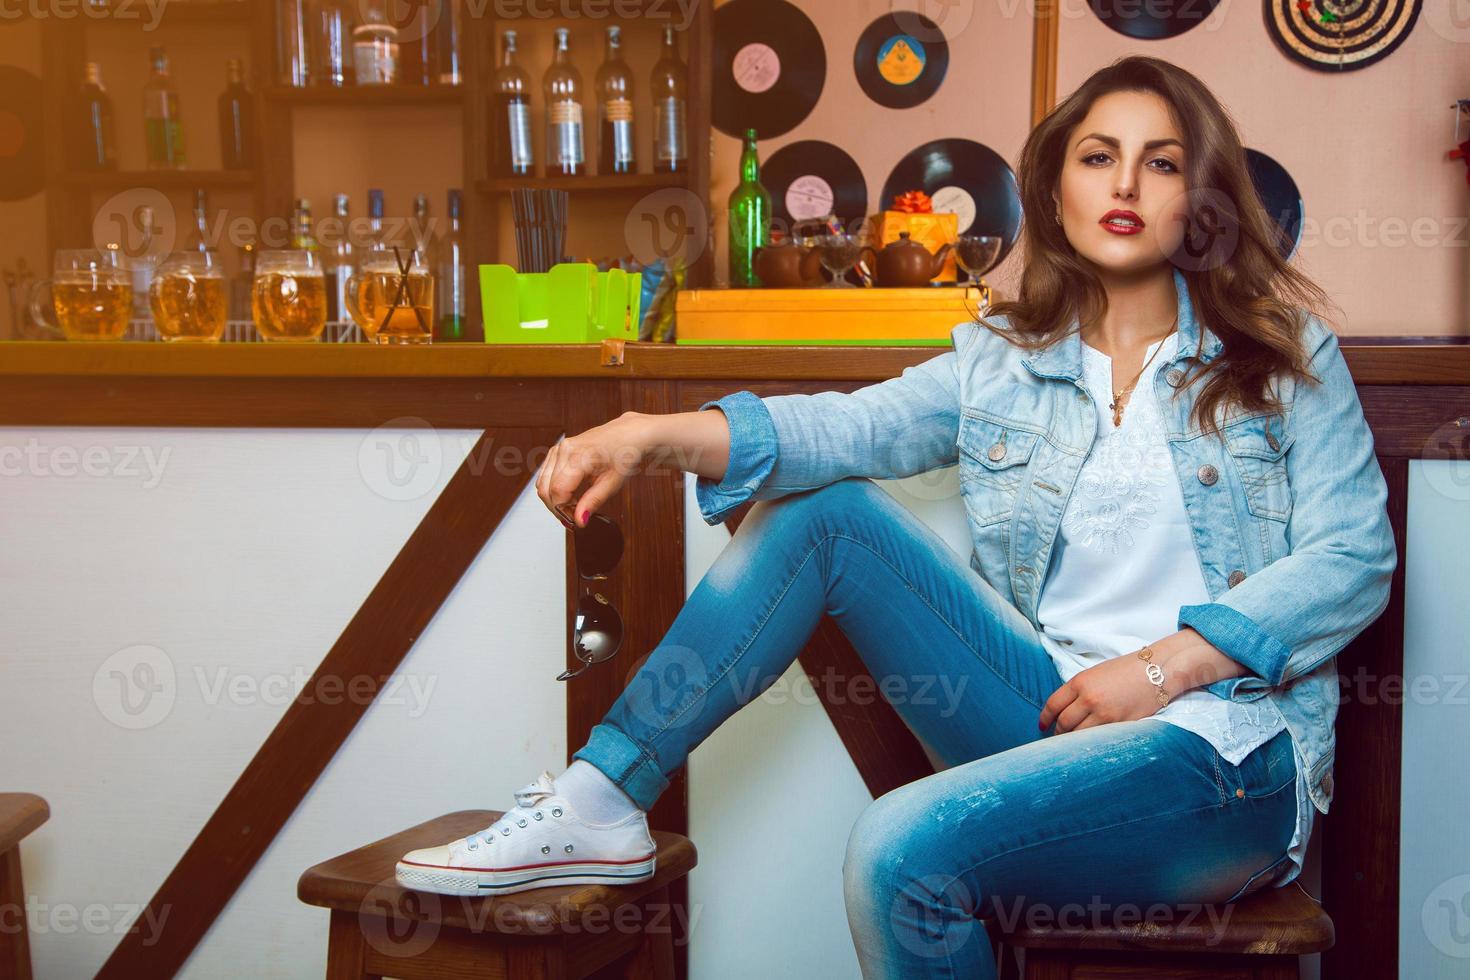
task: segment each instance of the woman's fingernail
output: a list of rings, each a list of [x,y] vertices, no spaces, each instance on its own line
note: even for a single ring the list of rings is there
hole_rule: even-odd
[[[1044,722],[1040,721],[1039,720],[1038,725],[1039,730],[1045,731],[1046,726]]]
[[[583,510],[580,515],[580,523],[585,527],[587,520],[589,511]]]

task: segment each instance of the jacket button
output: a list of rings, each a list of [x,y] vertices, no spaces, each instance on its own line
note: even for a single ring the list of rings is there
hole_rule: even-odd
[[[1004,443],[996,443],[990,447],[987,453],[988,458],[992,461],[1000,461],[1006,454],[1006,447]]]
[[[1321,787],[1324,793],[1330,795],[1333,791],[1333,777],[1331,773],[1327,773],[1323,778],[1321,782]]]
[[[1272,433],[1267,432],[1266,437],[1266,441],[1269,447],[1273,451],[1279,450],[1279,441]]]
[[[1237,798],[1242,798],[1246,796],[1245,792],[1243,788],[1238,788],[1235,794]]]
[[[1246,573],[1238,569],[1231,572],[1228,577],[1227,583],[1230,588],[1233,588],[1246,578]]]
[[[1197,477],[1202,484],[1208,486],[1213,485],[1217,482],[1219,474],[1217,469],[1212,464],[1204,464],[1197,470]]]
[[[1166,375],[1166,380],[1171,387],[1178,387],[1183,378],[1183,372],[1178,369],[1170,369]]]

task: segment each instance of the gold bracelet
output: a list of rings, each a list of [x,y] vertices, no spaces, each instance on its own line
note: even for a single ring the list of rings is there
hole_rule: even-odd
[[[1166,706],[1171,699],[1164,689],[1164,673],[1161,666],[1152,662],[1152,652],[1148,644],[1136,654],[1147,663],[1146,671],[1148,680],[1156,686],[1158,699],[1160,706]]]

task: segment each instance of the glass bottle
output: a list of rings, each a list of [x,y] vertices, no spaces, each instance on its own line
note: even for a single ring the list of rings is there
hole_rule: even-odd
[[[585,172],[582,104],[580,100],[582,79],[572,62],[569,47],[569,29],[557,28],[555,32],[555,51],[552,63],[545,74],[543,84],[548,121],[548,175],[582,176]]]
[[[357,84],[394,84],[397,79],[399,51],[396,26],[389,19],[385,0],[360,0],[359,9],[362,15],[361,21],[353,30],[353,57]]]
[[[674,26],[665,26],[663,45],[661,55],[652,72],[651,89],[655,114],[654,169],[656,173],[674,173],[686,171],[689,165],[687,118],[688,92],[687,69],[680,58]]]
[[[630,173],[635,170],[634,151],[634,79],[621,53],[621,28],[615,25],[607,27],[605,58],[597,73],[596,84],[599,113],[599,174]]]
[[[250,169],[254,164],[254,146],[252,96],[245,84],[243,66],[239,59],[228,59],[227,64],[227,87],[218,100],[222,168],[227,169]]]
[[[501,178],[530,175],[533,171],[533,162],[529,74],[517,64],[517,31],[508,30],[503,33],[502,62],[495,75],[494,114],[492,144],[495,148],[491,175]]]
[[[195,203],[193,213],[194,226],[190,233],[187,247],[184,251],[209,252],[209,231],[207,213],[207,193],[205,189],[199,187],[195,192]]]
[[[328,312],[330,322],[340,322],[348,318],[345,294],[348,279],[355,270],[355,249],[348,230],[350,226],[350,196],[340,192],[334,199],[334,213],[337,237],[330,245],[328,259],[325,271],[328,278]]]
[[[417,0],[408,19],[397,21],[399,56],[399,82],[410,86],[427,86],[436,83],[438,73],[435,62],[437,30],[442,0]]]
[[[276,0],[276,43],[277,81],[281,86],[304,87],[310,83],[310,57],[308,0]]]
[[[310,75],[316,84],[331,87],[343,87],[354,83],[353,50],[353,34],[354,20],[352,0],[321,0],[317,16],[316,42],[319,54],[319,63]]]
[[[419,194],[415,196],[413,221],[409,229],[409,240],[411,247],[417,251],[419,260],[427,267],[432,268],[433,260],[433,231],[429,217],[429,200],[427,194]]]
[[[385,204],[384,192],[379,189],[370,189],[368,193],[368,207],[369,229],[368,238],[363,250],[368,255],[384,252],[391,252],[390,244],[386,239],[384,228]]]
[[[85,67],[85,79],[79,91],[73,118],[73,161],[77,169],[88,171],[110,171],[117,170],[112,103],[102,84],[99,64],[87,63]]]
[[[294,204],[293,229],[290,247],[294,250],[302,250],[313,252],[318,251],[318,244],[314,236],[310,202],[308,199],[297,199]]]
[[[772,215],[772,197],[761,182],[756,130],[748,128],[741,160],[741,182],[729,197],[729,243],[728,258],[730,286],[737,288],[757,286],[762,284],[754,272],[754,253],[756,248],[768,244]]]
[[[438,83],[444,85],[460,85],[462,81],[462,60],[461,49],[463,25],[463,16],[460,0],[442,0],[439,23],[436,28],[436,44]]]
[[[156,47],[151,50],[152,73],[144,88],[144,105],[145,139],[148,167],[154,169],[182,169],[186,162],[184,134],[181,119],[178,94],[168,75],[168,56],[162,47]]]
[[[449,229],[447,234],[441,241],[436,272],[439,295],[438,305],[440,313],[434,341],[458,342],[466,340],[466,267],[464,261],[462,242],[462,192],[458,189],[451,189],[448,194]]]

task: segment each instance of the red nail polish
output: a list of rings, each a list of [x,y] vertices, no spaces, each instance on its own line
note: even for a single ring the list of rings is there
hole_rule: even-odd
[[[585,528],[587,521],[589,511],[583,510],[580,515],[580,522]]]

